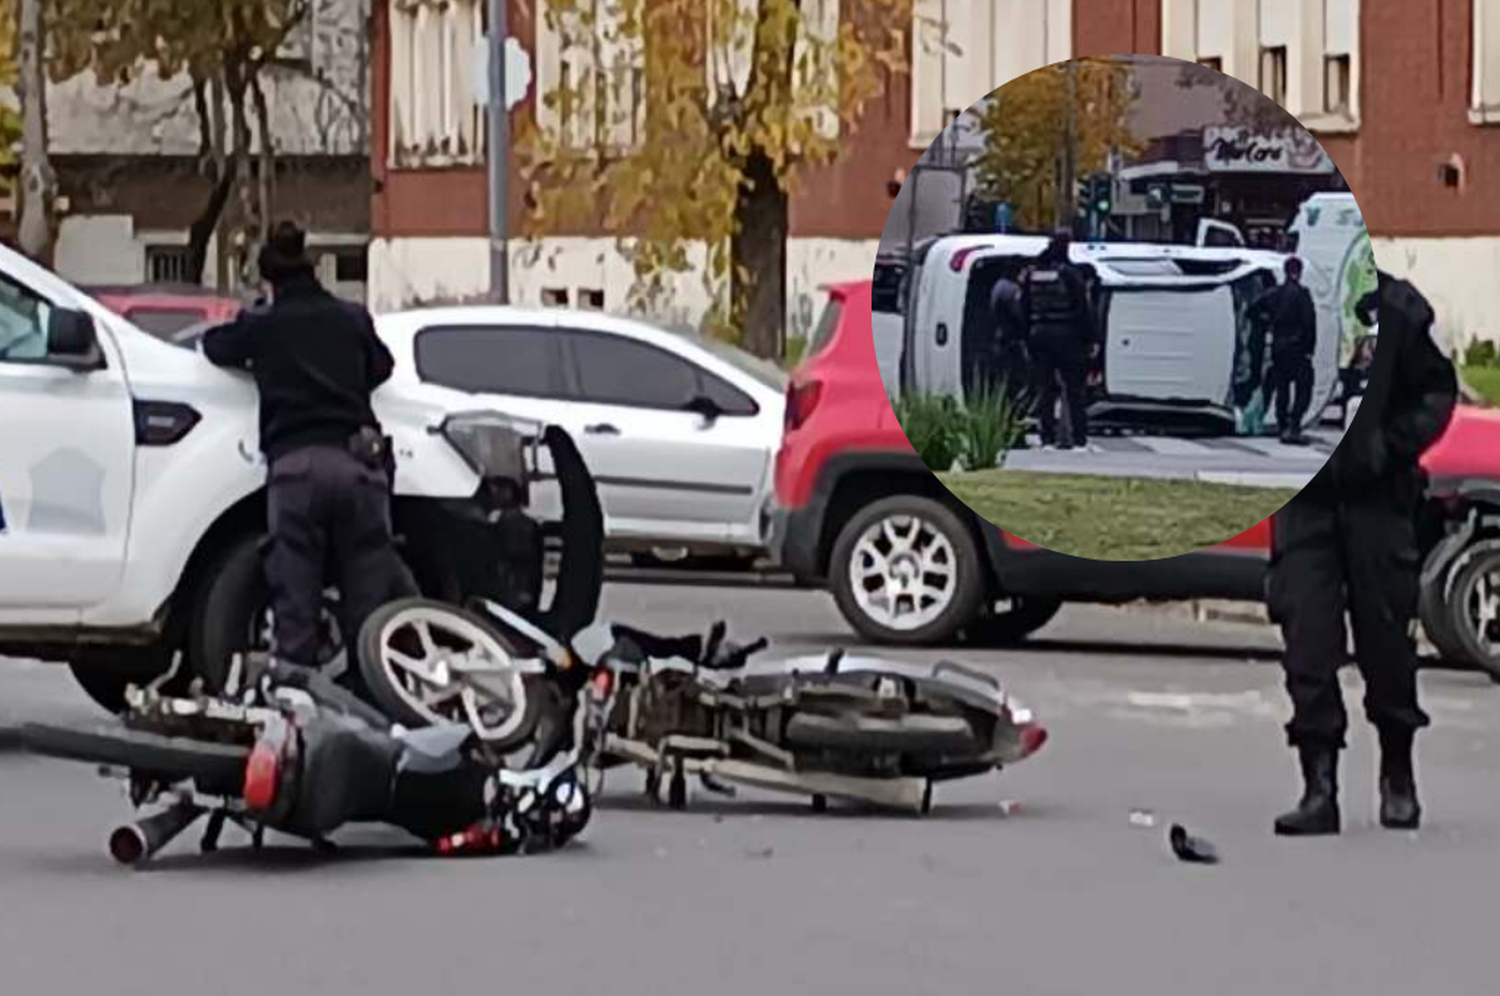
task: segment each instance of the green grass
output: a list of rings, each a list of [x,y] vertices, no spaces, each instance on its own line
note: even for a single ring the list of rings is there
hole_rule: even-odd
[[[1461,375],[1467,383],[1491,402],[1500,404],[1500,366],[1468,366],[1461,369]]]
[[[1231,486],[1179,480],[1056,474],[999,469],[990,471],[939,475],[944,484],[976,513],[1007,532],[1054,551],[1092,559],[1130,561],[1155,559],[1188,553],[1226,541],[1267,518],[1297,493],[1293,490]]]

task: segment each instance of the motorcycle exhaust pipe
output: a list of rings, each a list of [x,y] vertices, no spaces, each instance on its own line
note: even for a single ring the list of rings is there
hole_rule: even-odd
[[[185,831],[205,813],[203,808],[190,803],[181,803],[162,812],[134,823],[125,824],[115,829],[109,837],[108,846],[111,856],[121,865],[138,866],[146,862]]]

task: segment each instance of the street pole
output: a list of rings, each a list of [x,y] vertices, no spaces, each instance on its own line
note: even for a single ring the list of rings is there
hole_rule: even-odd
[[[1067,139],[1064,151],[1063,190],[1062,200],[1064,216],[1058,223],[1058,227],[1065,227],[1071,232],[1077,230],[1076,189],[1077,103],[1078,63],[1076,59],[1070,59],[1067,66],[1067,92],[1065,113],[1067,125]]]
[[[487,156],[490,244],[489,289],[492,300],[498,304],[509,304],[507,224],[509,185],[510,139],[505,74],[505,50],[507,30],[507,0],[488,0],[488,75],[489,79],[487,112],[488,150]]]

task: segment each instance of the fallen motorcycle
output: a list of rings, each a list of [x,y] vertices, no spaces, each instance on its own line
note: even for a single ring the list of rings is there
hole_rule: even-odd
[[[590,756],[594,772],[627,765],[644,769],[647,794],[679,810],[687,805],[690,775],[710,791],[733,796],[735,784],[807,796],[820,811],[833,798],[928,813],[938,783],[985,773],[1027,759],[1046,742],[1046,730],[989,674],[946,661],[925,666],[836,651],[824,654],[781,656],[766,654],[766,640],[741,647],[727,640],[724,624],[714,625],[706,636],[662,637],[616,623],[596,622],[562,642],[514,611],[481,599],[464,608],[425,599],[409,599],[383,606],[360,631],[356,655],[364,682],[383,710],[408,726],[465,722],[483,739],[531,741],[544,751],[566,742],[576,690],[591,681],[604,697],[601,740]]]
[[[103,765],[107,774],[122,774],[135,807],[160,809],[155,815],[118,827],[109,838],[109,853],[122,864],[142,865],[205,816],[209,822],[200,849],[214,852],[227,822],[246,829],[259,850],[267,829],[312,841],[319,849],[333,850],[328,834],[349,823],[381,823],[400,827],[443,853],[510,853],[554,849],[579,834],[590,820],[592,799],[577,772],[592,739],[583,725],[590,713],[587,703],[573,712],[577,723],[568,751],[530,752],[519,771],[513,767],[516,743],[481,737],[462,723],[438,723],[408,732],[321,673],[275,667],[266,657],[238,658],[228,694],[165,696],[158,691],[173,675],[128,692],[128,707],[118,724],[86,728],[32,724],[21,728],[22,741],[33,753]]]

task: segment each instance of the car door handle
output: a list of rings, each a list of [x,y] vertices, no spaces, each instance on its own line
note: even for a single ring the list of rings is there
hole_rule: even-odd
[[[607,423],[600,423],[587,426],[584,430],[586,434],[593,435],[612,435],[617,436],[621,434],[619,429],[614,425]]]

